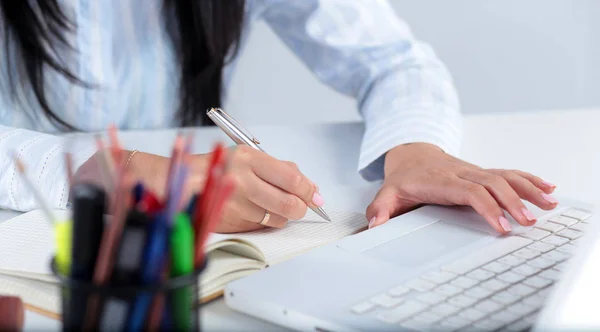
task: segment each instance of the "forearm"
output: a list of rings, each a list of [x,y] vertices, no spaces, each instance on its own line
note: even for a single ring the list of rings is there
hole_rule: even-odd
[[[12,127],[0,126],[0,155],[4,156],[0,165],[0,208],[21,211],[28,211],[39,207],[30,190],[16,170],[14,161],[11,156],[12,152],[16,153],[25,165],[27,173],[36,187],[48,201],[52,208],[64,208],[68,200],[68,183],[64,158],[65,138]],[[71,148],[75,169],[85,162],[94,152],[91,141],[83,139],[73,140]]]

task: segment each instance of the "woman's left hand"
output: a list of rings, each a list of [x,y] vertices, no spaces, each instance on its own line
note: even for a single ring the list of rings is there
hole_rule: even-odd
[[[530,226],[537,222],[535,217],[526,207],[520,199],[524,199],[545,210],[550,210],[556,207],[558,203],[550,194],[554,191],[555,186],[531,174],[516,170],[484,169],[448,155],[436,146],[424,143],[416,143],[398,146],[387,153],[385,160],[385,177],[382,187],[367,210],[367,216],[370,228],[383,224],[391,218],[411,210],[422,204],[459,205],[472,206],[495,229],[501,233],[508,233],[512,229],[504,214],[503,208],[521,225]]]

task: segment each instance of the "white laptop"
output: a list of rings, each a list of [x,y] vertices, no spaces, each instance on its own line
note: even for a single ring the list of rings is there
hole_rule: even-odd
[[[555,312],[561,310],[561,297],[568,292],[568,284],[560,282],[567,270],[575,270],[584,258],[570,259],[582,245],[582,241],[591,241],[597,237],[592,205],[564,200],[555,210],[547,212],[527,205],[539,217],[535,227],[523,227],[512,221],[513,231],[511,236],[500,236],[470,208],[453,208],[427,206],[396,218],[381,226],[337,241],[229,284],[225,291],[225,301],[230,308],[292,329],[308,331],[391,331],[405,330],[428,331],[491,331],[495,330],[518,331],[530,329],[542,314],[551,325]]]

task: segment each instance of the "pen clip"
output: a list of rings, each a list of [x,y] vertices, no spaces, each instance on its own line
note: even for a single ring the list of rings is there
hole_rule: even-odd
[[[234,119],[228,114],[226,112],[219,108],[211,108],[208,113],[213,112],[221,116],[237,128],[253,142],[258,145],[261,142],[253,135],[242,125]]]

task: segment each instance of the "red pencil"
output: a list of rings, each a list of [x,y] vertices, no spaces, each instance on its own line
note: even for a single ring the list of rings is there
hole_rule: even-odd
[[[215,183],[214,174],[214,170],[222,165],[225,151],[224,146],[220,142],[215,145],[207,172],[206,181],[202,193],[202,199],[197,203],[192,220],[193,220],[195,232],[198,234],[205,217],[205,215],[209,207],[210,199],[213,194]]]
[[[205,244],[212,232],[214,232],[222,217],[224,206],[235,190],[235,182],[233,176],[224,174],[226,175],[220,175],[218,179],[219,185],[213,199],[211,199],[211,204],[209,212],[204,219],[201,225],[200,232],[196,233],[197,235],[195,245],[195,253],[194,255],[196,268],[202,265],[205,259],[204,254]],[[214,170],[218,172],[221,170]]]

